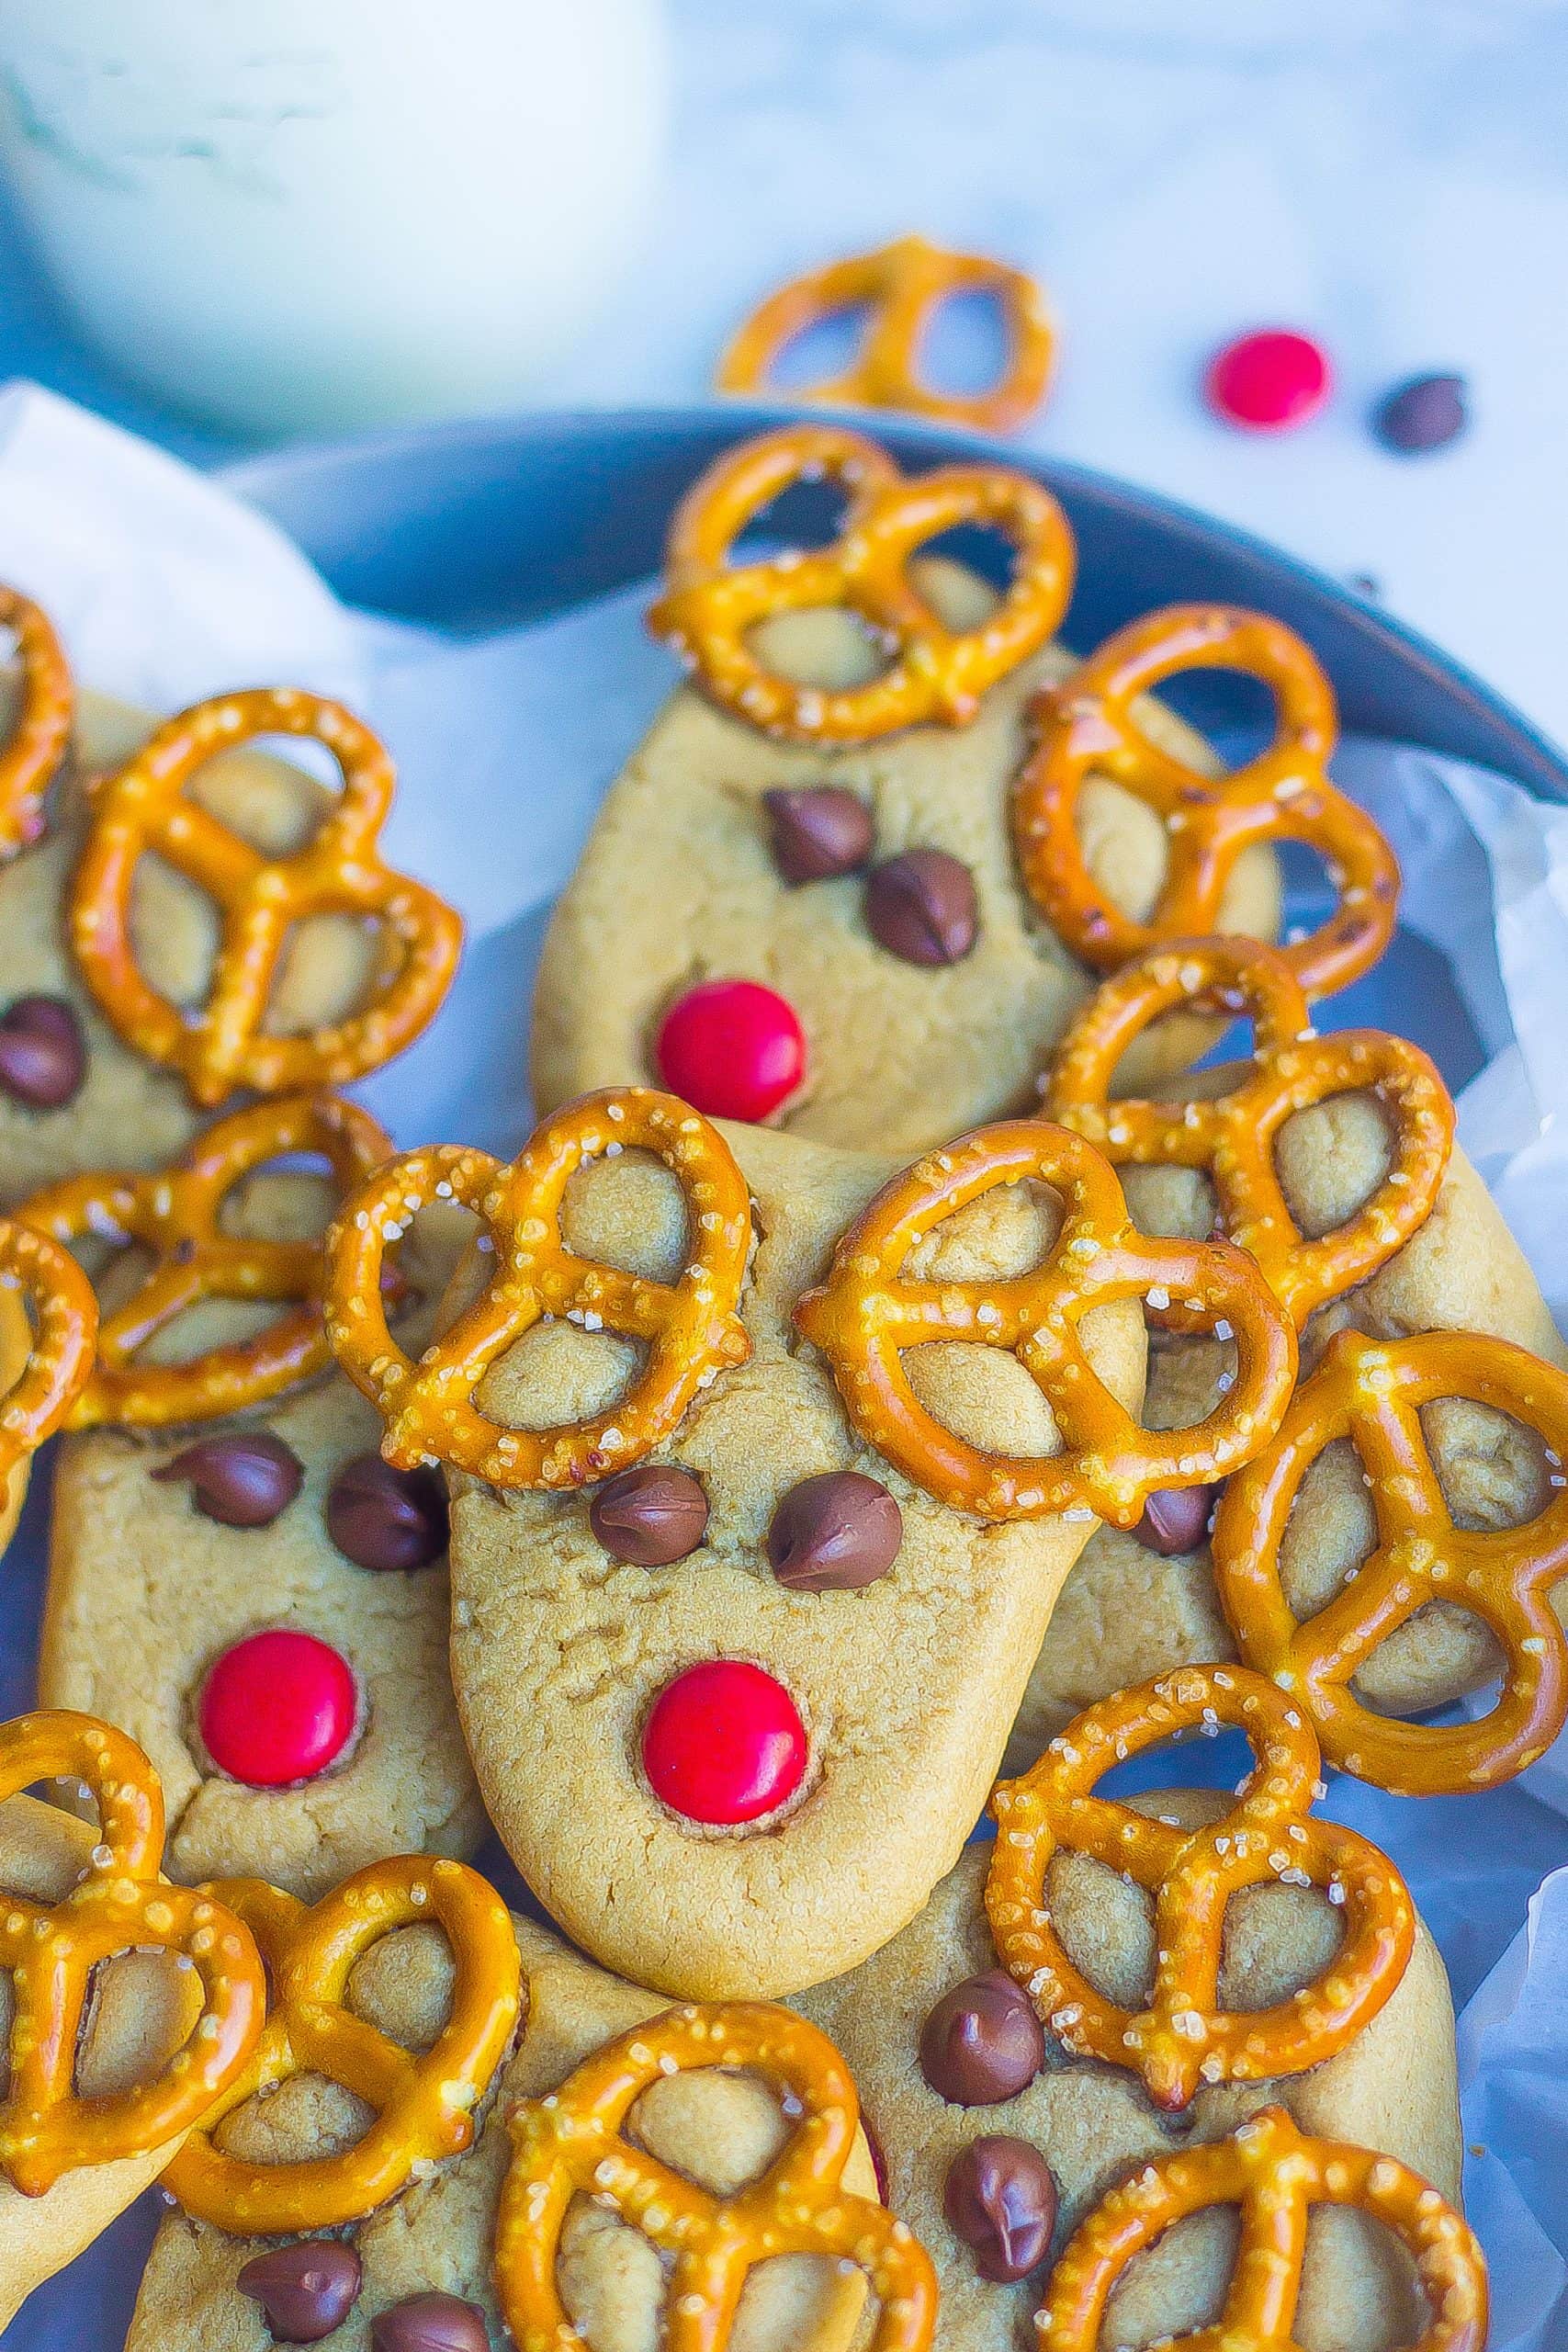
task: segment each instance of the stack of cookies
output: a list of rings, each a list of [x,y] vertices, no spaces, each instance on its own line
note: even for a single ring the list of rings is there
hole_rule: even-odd
[[[457,1138],[403,1153],[341,1091],[434,1017],[458,956],[458,919],[376,850],[393,779],[376,740],[341,707],[284,690],[221,698],[157,727],[73,695],[45,616],[13,598],[18,681],[0,770],[13,854],[0,873],[0,1460],[14,1519],[31,1452],[60,1430],[39,1713],[0,1733],[0,2311],[71,2258],[154,2177],[171,2199],[140,2289],[130,2352],[254,2352],[294,2342],[391,2352],[1021,2352],[1192,2343],[1214,2352],[1481,2352],[1486,2271],[1461,2215],[1453,2015],[1442,1963],[1393,1861],[1320,1810],[1331,1768],[1406,1798],[1495,1787],[1541,1755],[1567,1714],[1568,1359],[1522,1257],[1460,1150],[1442,1078],[1407,1040],[1316,1022],[1393,933],[1399,874],[1378,829],[1329,780],[1334,699],[1308,648],[1262,615],[1185,605],[1139,618],[1080,663],[1052,643],[1073,585],[1071,533],[1037,483],[986,465],[907,477],[862,435],[810,423],[732,451],[677,511],[654,625],[691,671],[615,786],[551,927],[536,1002],[532,1080],[542,1124],[510,1166]],[[1269,743],[1228,771],[1157,690],[1216,666],[1262,680],[1278,707]],[[735,546],[782,494],[815,481],[840,502],[826,544]],[[1278,942],[1283,844],[1316,854],[1332,903],[1316,927]],[[1187,1736],[1229,1738],[1243,1777],[1224,1797],[1142,1760]],[[536,1902],[525,1917],[469,1866],[491,1828]],[[254,747],[293,733],[327,746],[342,791]],[[945,548],[964,526],[1008,543],[1003,587]],[[1456,1722],[1450,1702],[1495,1684],[1495,1705]]]

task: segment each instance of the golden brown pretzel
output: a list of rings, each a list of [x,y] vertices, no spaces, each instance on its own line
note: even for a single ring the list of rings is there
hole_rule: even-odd
[[[723,2352],[746,2277],[756,2265],[780,2254],[823,2255],[861,2269],[880,2305],[867,2352],[925,2352],[934,2329],[938,2290],[931,2260],[907,2227],[881,2206],[845,2188],[842,2175],[855,2140],[859,2106],[852,2080],[835,2049],[817,2029],[789,2010],[759,2003],[675,2007],[602,2046],[548,2097],[521,2100],[510,2117],[514,2151],[496,2223],[495,2268],[502,2312],[520,2352],[559,2352],[583,2345],[561,2301],[556,2269],[567,2211],[579,2193],[604,2200],[659,2248],[670,2263],[662,2339],[664,2352]],[[791,2102],[797,2119],[784,2149],[759,2179],[728,2197],[716,2197],[642,2150],[625,2136],[626,2118],[643,2091],[668,2073],[711,2066],[754,2071]]]
[[[35,1338],[22,1372],[0,1401],[0,1492],[17,1464],[35,1452],[64,1421],[91,1374],[99,1319],[96,1299],[88,1278],[65,1249],[23,1222],[0,1217],[0,1283],[19,1291],[31,1307]]]
[[[1341,1769],[1390,1791],[1419,1796],[1495,1787],[1540,1758],[1568,1718],[1568,1642],[1550,1596],[1568,1574],[1568,1495],[1559,1465],[1550,1503],[1521,1526],[1471,1531],[1454,1526],[1420,1419],[1423,1407],[1450,1396],[1489,1407],[1540,1436],[1554,1464],[1568,1457],[1568,1375],[1507,1341],[1489,1336],[1438,1331],[1378,1342],[1348,1329],[1334,1336],[1316,1372],[1301,1385],[1271,1444],[1226,1490],[1216,1516],[1212,1546],[1218,1595],[1245,1659],[1275,1680],[1311,1717],[1327,1757]],[[1354,1693],[1353,1679],[1380,1644],[1432,1600],[1447,1600],[1477,1615],[1504,1651],[1504,1686],[1497,1704],[1477,1722],[1443,1726],[1405,1721],[1367,1708]],[[1304,1476],[1324,1448],[1348,1439],[1361,1463],[1377,1526],[1377,1548],[1324,1610],[1299,1622],[1285,1594],[1278,1563],[1286,1525]]]
[[[0,862],[11,857],[42,833],[46,792],[68,749],[74,715],[74,685],[64,650],[45,612],[17,590],[0,584],[0,631],[8,630],[14,635],[21,683],[18,708],[7,740],[0,746]]]
[[[1043,689],[1033,708],[1037,744],[1019,775],[1014,801],[1014,839],[1025,887],[1067,946],[1105,971],[1170,941],[1214,932],[1228,878],[1244,850],[1258,843],[1296,840],[1317,851],[1336,885],[1337,909],[1326,923],[1283,951],[1301,986],[1314,998],[1335,992],[1372,966],[1392,936],[1400,876],[1393,854],[1371,818],[1334,786],[1325,769],[1337,735],[1333,690],[1308,647],[1281,623],[1239,607],[1174,605],[1134,622],[1109,639],[1061,684]],[[1280,705],[1275,738],[1263,753],[1221,779],[1190,767],[1145,735],[1132,708],[1137,698],[1183,671],[1215,667],[1255,674],[1273,688]],[[1095,773],[1106,775],[1161,819],[1168,843],[1168,870],[1148,920],[1134,921],[1104,895],[1089,870],[1077,832],[1078,803],[1086,780]]]
[[[118,773],[96,786],[86,840],[71,885],[67,910],[70,941],[86,985],[121,1038],[152,1060],[180,1071],[196,1102],[213,1108],[240,1088],[267,1094],[349,1082],[387,1062],[429,1023],[450,988],[462,940],[461,919],[433,892],[384,865],[377,843],[393,793],[393,764],[377,737],[338,703],[291,689],[257,689],[203,702],[165,723]],[[304,848],[272,859],[189,797],[188,784],[213,757],[265,735],[301,736],[324,743],[343,767],[344,787],[337,803]],[[335,1023],[295,1036],[267,1035],[263,1027],[270,990],[291,928],[327,912],[377,924],[400,953],[364,1007]],[[130,926],[131,891],[139,862],[152,853],[196,882],[220,908],[224,926],[208,1002],[195,1014],[159,993],[140,971]]]
[[[1076,1718],[1021,1780],[999,1783],[991,1800],[998,1828],[985,1898],[998,1954],[1066,2049],[1138,2073],[1157,2106],[1179,2111],[1203,2084],[1257,2081],[1302,2072],[1337,2052],[1381,2011],[1401,1980],[1415,1943],[1415,1912],[1399,1871],[1377,1849],[1347,1828],[1311,1817],[1321,1758],[1310,1726],[1284,1695],[1247,1668],[1190,1667],[1106,1699]],[[1217,2003],[1226,1906],[1242,1889],[1275,1882],[1322,1886],[1341,1905],[1345,1937],[1327,1971],[1288,1997],[1263,2009],[1226,2012]],[[1151,1996],[1142,2012],[1130,2012],[1103,1995],[1071,1958],[1054,1927],[1047,1880],[1057,1852],[1083,1852],[1154,1894],[1156,1963]],[[1255,1760],[1235,1804],[1221,1819],[1187,1831],[1094,1792],[1116,1763],[1199,1724],[1233,1724],[1247,1737]]]
[[[1430,1058],[1406,1040],[1378,1030],[1348,1030],[1320,1037],[1312,1027],[1307,1001],[1285,954],[1241,935],[1172,940],[1105,980],[1065,1035],[1044,1091],[1048,1114],[1088,1137],[1116,1165],[1180,1166],[1203,1170],[1215,1187],[1220,1230],[1254,1260],[1300,1329],[1316,1308],[1377,1272],[1426,1220],[1437,1198],[1452,1148],[1455,1108]],[[1391,1167],[1375,1192],[1348,1221],[1315,1239],[1303,1236],[1290,1209],[1275,1167],[1274,1148],[1280,1128],[1293,1114],[1344,1091],[1372,1091],[1388,1116],[1392,1136]],[[1194,1002],[1252,1017],[1256,1036],[1248,1074],[1223,1095],[1177,1102],[1110,1097],[1116,1069],[1129,1047],[1163,1012]]]
[[[944,1504],[991,1518],[1035,1517],[1084,1510],[1122,1526],[1135,1523],[1153,1490],[1210,1482],[1258,1450],[1284,1410],[1296,1371],[1295,1335],[1250,1261],[1226,1243],[1190,1244],[1148,1238],[1132,1227],[1113,1169],[1084,1138],[1041,1121],[1010,1121],[979,1130],[929,1156],[884,1188],[838,1244],[826,1282],[801,1296],[795,1314],[799,1329],[826,1356],[850,1418],[868,1442]],[[1147,1300],[1157,1319],[1235,1338],[1238,1363],[1235,1383],[1201,1424],[1161,1433],[1142,1429],[1099,1379],[1086,1355],[1078,1326],[1092,1308],[1131,1297]],[[1010,1350],[1035,1380],[1055,1413],[1066,1450],[1055,1457],[1006,1456],[983,1451],[943,1427],[917,1398],[901,1359],[904,1351],[923,1341],[959,1340]],[[1056,1189],[1066,1204],[1062,1226],[1045,1264],[1021,1277],[981,1283],[911,1279],[902,1270],[912,1250],[934,1227],[994,1187],[1031,1179]]]

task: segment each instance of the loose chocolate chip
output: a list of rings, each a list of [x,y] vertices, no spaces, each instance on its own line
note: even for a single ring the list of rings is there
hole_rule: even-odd
[[[209,1520],[231,1528],[254,1529],[271,1525],[298,1495],[303,1479],[303,1464],[283,1440],[266,1431],[240,1431],[197,1441],[151,1474],[156,1482],[189,1482],[192,1508]]]
[[[970,868],[947,853],[930,847],[907,851],[875,868],[868,879],[864,898],[864,918],[874,937],[888,953],[918,966],[937,967],[954,964],[971,952],[977,932],[976,898]]]
[[[445,2293],[433,2291],[414,2296],[378,2314],[371,2324],[371,2352],[490,2352],[490,2338],[483,2313],[478,2305]]]
[[[1469,421],[1465,379],[1455,373],[1436,373],[1409,379],[1388,394],[1374,412],[1373,425],[1378,437],[1386,447],[1404,454],[1423,454],[1449,445],[1465,430]]]
[[[336,1473],[327,1495],[324,1516],[328,1533],[335,1547],[353,1563],[370,1571],[422,1569],[440,1557],[448,1544],[448,1508],[440,1476],[427,1468],[400,1469],[371,1453],[349,1461]]]
[[[1048,2253],[1057,2209],[1057,2189],[1050,2166],[1032,2145],[1012,2137],[988,2134],[963,2147],[951,2163],[944,2184],[943,2209],[950,2226],[972,2253],[980,2277],[996,2283],[1015,2283],[1041,2265]]]
[[[1035,2076],[1046,2058],[1043,2030],[1032,2003],[1006,1971],[997,1969],[963,1981],[943,1996],[929,2013],[919,2039],[919,2066],[931,2088],[950,2103],[968,2107],[996,2104],[1017,2096]]]
[[[338,2241],[317,2238],[278,2246],[245,2263],[235,2282],[240,2291],[260,2304],[274,2339],[282,2344],[315,2344],[334,2331],[353,2309],[362,2288],[362,2264],[355,2247]]]
[[[1205,1538],[1219,1490],[1213,1485],[1177,1489],[1156,1490],[1148,1498],[1143,1515],[1131,1531],[1138,1544],[1161,1556],[1170,1557],[1195,1550]]]
[[[80,1019],[73,1007],[63,1000],[47,995],[29,995],[16,999],[0,1016],[0,1090],[28,1109],[54,1110],[70,1102],[80,1090],[85,1071],[86,1047]]]
[[[773,1511],[767,1537],[769,1558],[778,1581],[791,1589],[808,1591],[859,1589],[876,1580],[893,1565],[902,1540],[902,1515],[897,1500],[879,1480],[855,1471],[818,1474],[787,1489]]]
[[[614,1559],[646,1567],[663,1566],[685,1558],[702,1544],[708,1518],[709,1503],[700,1481],[687,1471],[671,1464],[644,1464],[616,1475],[598,1489],[589,1508],[590,1525],[598,1542]]]
[[[866,863],[874,839],[872,814],[864,801],[848,789],[831,786],[774,789],[762,795],[772,828],[771,848],[776,868],[786,884],[796,886],[849,873]]]

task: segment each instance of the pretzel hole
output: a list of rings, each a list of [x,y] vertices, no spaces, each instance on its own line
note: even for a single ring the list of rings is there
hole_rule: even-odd
[[[1289,2339],[1303,2352],[1340,2352],[1350,2343],[1368,2352],[1391,2352],[1414,2344],[1431,2319],[1412,2261],[1395,2235],[1371,2215],[1358,2210],[1319,2204],[1309,2211],[1299,2300]],[[1221,2203],[1182,2218],[1130,2262],[1109,2301],[1099,2344],[1135,2352],[1217,2324],[1232,2289],[1239,2244],[1239,2208]]]
[[[842,303],[811,319],[779,345],[767,369],[767,390],[782,393],[813,391],[827,387],[858,365],[872,310],[869,300]]]
[[[1267,2008],[1318,1977],[1330,1965],[1343,1940],[1342,1914],[1318,1888],[1274,1880],[1238,1890],[1227,1905],[1222,1928],[1219,2007],[1244,2013]],[[1153,1896],[1140,1885],[1129,1886],[1117,1870],[1087,1854],[1059,1850],[1046,1875],[1053,1921],[1071,1961],[1093,1985],[1118,2007],[1136,2009],[1151,1997],[1157,1965]],[[1189,1831],[1230,1810],[1231,1796],[1208,1789],[1162,1787],[1121,1797],[1130,1809]],[[1178,1738],[1139,1752],[1138,1768],[1169,1769]],[[1116,1774],[1100,1783],[1101,1795],[1115,1792]],[[1289,1854],[1292,1841],[1281,1827],[1279,1850]]]
[[[1461,1397],[1444,1397],[1421,1408],[1420,1424],[1446,1506],[1458,1528],[1497,1532],[1525,1524],[1543,1511],[1556,1491],[1550,1483],[1555,1474],[1538,1432],[1491,1408]],[[1337,1440],[1309,1465],[1295,1498],[1280,1548],[1280,1576],[1286,1598],[1297,1619],[1307,1622],[1358,1577],[1377,1545],[1377,1528],[1364,1464],[1349,1440]],[[1491,1632],[1458,1595],[1429,1600],[1367,1657],[1349,1686],[1354,1696],[1379,1712],[1404,1716],[1437,1707],[1499,1679],[1503,1661]]]
[[[1014,343],[1010,307],[998,287],[979,287],[953,289],[927,312],[913,355],[913,372],[922,384],[941,397],[962,399],[983,397],[999,389],[1008,380],[1012,368]]]
[[[450,2018],[457,1967],[445,1932],[433,1922],[394,1929],[372,1944],[351,1969],[344,1996],[344,2007],[394,2042],[419,2055],[431,2048]],[[302,2072],[243,2103],[220,2120],[213,2134],[217,2146],[238,2161],[264,2165],[291,2164],[344,2153],[363,2138],[377,2118],[369,2106],[344,2086],[318,2073]]]
[[[869,684],[887,673],[897,658],[897,646],[876,633],[852,607],[834,605],[782,613],[756,624],[747,634],[747,642],[764,668],[802,684],[829,691],[852,690]],[[945,627],[964,633],[981,628],[997,607],[996,590],[971,569],[929,550],[914,558],[908,568],[910,582]]]
[[[626,2139],[714,2196],[732,2196],[761,2177],[785,2148],[800,2117],[800,2104],[750,2070],[684,2069],[653,2083],[634,2103],[625,2127]],[[568,2312],[593,2352],[658,2352],[671,2272],[670,2257],[604,2202],[579,2194],[568,2210],[558,2264],[558,2283]],[[763,2260],[748,2274],[728,2338],[734,2352],[848,2352],[869,2297],[863,2277],[821,2256],[784,2255]],[[863,2140],[859,2137],[843,2173],[847,2190],[875,2198],[875,2177]]]

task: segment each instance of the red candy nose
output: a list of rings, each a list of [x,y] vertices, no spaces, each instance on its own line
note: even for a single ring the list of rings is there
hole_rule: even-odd
[[[643,1766],[655,1794],[674,1812],[704,1824],[729,1826],[755,1819],[784,1803],[800,1786],[807,1768],[807,1744],[802,1720],[787,1690],[760,1668],[742,1661],[716,1660],[690,1668],[664,1688],[649,1714],[643,1739]]]
[[[798,1090],[806,1071],[806,1045],[800,1023],[791,1005],[773,990],[752,981],[733,979],[705,982],[677,1000],[657,1034],[656,1058],[664,1084],[705,1114],[759,1123]]]
[[[1321,407],[1330,389],[1330,365],[1321,346],[1305,335],[1291,330],[1265,330],[1247,334],[1224,346],[1211,362],[1206,380],[1207,396],[1215,410],[1232,423],[1252,430],[1280,430],[1303,423]]]
[[[308,1780],[325,1770],[342,1753],[353,1734],[356,1714],[356,1689],[352,1670],[339,1653],[313,1636],[282,1628],[249,1636],[222,1654],[210,1670],[197,1704],[200,1736],[215,1765],[232,1779],[253,1786],[274,1787]]]

